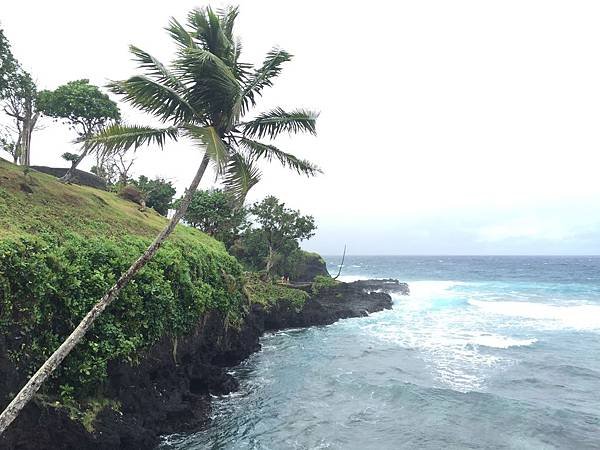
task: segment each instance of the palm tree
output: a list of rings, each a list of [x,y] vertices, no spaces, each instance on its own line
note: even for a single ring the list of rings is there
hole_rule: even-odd
[[[87,150],[106,152],[122,151],[152,143],[163,147],[168,140],[189,138],[205,152],[195,176],[172,219],[146,250],[87,314],[71,334],[31,378],[0,416],[0,435],[38,390],[47,377],[54,371],[120,291],[155,254],[185,213],[209,163],[213,163],[226,188],[239,202],[243,202],[248,190],[258,182],[260,175],[255,163],[260,159],[275,160],[299,173],[311,176],[320,171],[316,166],[259,140],[263,138],[273,139],[282,133],[315,132],[316,113],[300,109],[287,112],[280,108],[258,114],[249,120],[243,120],[265,88],[272,86],[273,79],[280,74],[283,64],[291,59],[291,54],[279,49],[273,49],[267,55],[262,65],[256,68],[239,61],[242,45],[234,39],[233,28],[238,12],[236,7],[215,12],[210,7],[194,10],[188,15],[187,28],[172,18],[167,30],[178,46],[176,56],[169,68],[145,51],[132,46],[131,52],[145,74],[109,84],[111,89],[133,105],[155,116],[167,126],[157,127],[116,124],[108,127],[87,140],[85,144]]]

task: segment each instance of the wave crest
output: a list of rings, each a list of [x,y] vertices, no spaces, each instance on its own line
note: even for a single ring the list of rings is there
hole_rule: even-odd
[[[600,329],[600,305],[583,305],[561,306],[540,303],[509,301],[494,301],[468,300],[469,304],[487,313],[506,316],[516,317],[551,322],[558,326],[583,330],[593,330]]]
[[[496,348],[503,349],[507,349],[513,347],[518,347],[529,346],[534,344],[539,341],[535,338],[525,339],[518,339],[497,335],[482,335],[475,337],[471,340],[472,344],[480,346]]]

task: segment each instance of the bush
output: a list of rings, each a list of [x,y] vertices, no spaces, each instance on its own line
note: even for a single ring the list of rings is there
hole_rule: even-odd
[[[336,285],[340,283],[329,276],[317,275],[314,279],[312,285],[312,290],[314,294],[318,294],[322,289],[324,289],[336,286]]]
[[[297,311],[301,310],[305,302],[309,296],[305,291],[287,286],[263,280],[258,273],[247,272],[244,276],[244,289],[247,296],[251,303],[257,303],[269,308],[281,301],[285,301],[293,305]]]
[[[176,191],[171,182],[160,178],[158,178],[151,180],[142,175],[138,180],[133,180],[134,184],[144,197],[146,206],[153,209],[160,214],[166,217],[169,209],[172,205],[172,201]]]
[[[86,337],[67,358],[44,389],[46,393],[80,397],[95,394],[107,376],[107,365],[110,360],[135,362],[140,352],[165,336],[177,336],[185,334],[198,322],[204,312],[214,309],[227,313],[233,322],[241,316],[243,302],[240,267],[236,260],[221,250],[201,245],[189,246],[169,241],[136,277],[97,321]],[[31,374],[57,347],[95,303],[148,244],[146,239],[131,236],[120,242],[99,238],[89,239],[73,236],[56,245],[38,239],[24,238],[0,241],[0,333],[7,335],[8,354],[21,374]]]
[[[235,200],[232,195],[216,188],[210,190],[198,190],[193,194],[191,202],[183,218],[188,224],[206,233],[225,244],[227,248],[231,247],[237,237],[246,218],[247,213],[244,208],[237,207]],[[174,202],[177,208],[181,199]]]

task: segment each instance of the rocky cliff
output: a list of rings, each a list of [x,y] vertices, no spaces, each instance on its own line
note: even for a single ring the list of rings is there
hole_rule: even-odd
[[[386,291],[408,293],[408,287],[402,283],[386,281],[343,283],[323,289],[311,295],[302,308],[283,302],[277,302],[268,310],[257,304],[251,306],[242,325],[238,327],[228,326],[224,315],[216,312],[205,315],[192,332],[177,342],[165,338],[141,356],[139,365],[116,363],[109,365],[109,384],[107,395],[115,407],[104,407],[85,428],[81,422],[70,419],[66,410],[44,404],[40,399],[30,404],[0,440],[0,449],[146,449],[156,447],[161,434],[201,429],[209,420],[211,395],[225,394],[237,389],[237,382],[225,368],[235,365],[260,348],[259,337],[267,330],[330,324],[341,318],[358,317],[392,307],[392,299]],[[3,350],[4,341],[0,341],[0,372],[10,373],[10,363]],[[0,386],[2,396],[17,388],[16,379]]]

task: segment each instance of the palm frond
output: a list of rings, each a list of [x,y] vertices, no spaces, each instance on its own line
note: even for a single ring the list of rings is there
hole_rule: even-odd
[[[231,122],[231,117],[226,117],[240,100],[241,88],[238,80],[230,67],[217,56],[206,50],[198,48],[189,48],[180,51],[174,65],[176,74],[188,87],[188,95],[187,100],[198,109],[205,111],[214,117],[218,117],[225,122]]]
[[[211,162],[215,167],[218,176],[224,173],[229,159],[229,150],[227,146],[219,136],[215,128],[211,126],[201,127],[187,124],[183,126],[187,133],[192,139],[201,143],[205,148],[205,150],[209,157]]]
[[[253,166],[253,161],[236,152],[230,158],[223,180],[225,191],[230,194],[238,205],[242,205],[250,189],[260,181],[261,175],[259,170]]]
[[[178,22],[175,18],[171,18],[168,25],[165,29],[178,46],[182,48],[195,47],[196,45],[192,37],[185,28],[185,27]]]
[[[193,120],[197,114],[195,109],[181,94],[173,88],[143,75],[137,75],[126,80],[113,82],[108,85],[109,89],[116,94],[123,95],[125,100],[144,111],[148,112],[156,116],[161,120],[165,122],[169,120],[175,122],[188,121]]]
[[[228,7],[221,9],[217,10],[217,14],[221,21],[221,27],[226,37],[232,42],[234,41],[233,34],[233,30],[236,18],[239,14],[239,7],[228,6]]]
[[[192,82],[207,76],[221,80],[225,83],[233,85],[237,85],[237,81],[231,69],[223,60],[213,53],[207,50],[198,48],[188,48],[180,50],[178,57],[175,62],[176,70]]]
[[[262,158],[270,162],[274,159],[279,161],[282,166],[295,170],[299,174],[303,174],[309,176],[314,176],[319,173],[323,173],[320,168],[308,161],[300,159],[293,155],[280,150],[274,146],[266,144],[246,138],[241,138],[239,141],[240,146],[244,147],[246,150],[250,159],[255,161]]]
[[[212,8],[210,6],[203,8],[197,8],[191,11],[188,16],[188,24],[192,30],[191,35],[202,44],[203,48],[208,51],[221,58],[226,59],[230,53],[234,44],[232,39],[228,37],[223,27],[224,24],[223,19],[219,14],[214,12]],[[232,29],[235,18],[234,16],[230,25]]]
[[[239,62],[239,58],[242,52],[243,46],[241,40],[237,39],[235,45],[233,52],[233,71],[237,79],[241,82],[246,83],[249,77],[250,71],[253,67],[252,64],[247,63]]]
[[[130,52],[134,55],[134,59],[138,64],[139,67],[145,70],[147,74],[156,79],[161,83],[173,89],[183,96],[186,90],[185,86],[164,64],[147,52],[135,46],[130,45]]]
[[[145,126],[117,124],[113,124],[101,130],[97,133],[84,141],[84,147],[91,151],[105,152],[109,153],[118,150],[128,150],[132,148],[136,149],[145,144],[155,144],[162,148],[167,139],[177,140],[179,133],[179,127],[154,128]]]
[[[273,48],[267,55],[261,67],[257,69],[249,76],[244,86],[242,94],[244,111],[248,109],[250,105],[256,105],[256,96],[262,95],[262,90],[266,87],[272,87],[272,79],[278,76],[282,69],[282,65],[292,59],[292,55],[281,49]]]
[[[307,132],[311,134],[316,134],[316,120],[319,113],[300,109],[289,112],[284,111],[281,107],[261,114],[251,121],[240,124],[243,134],[249,136],[259,138],[266,136],[272,139],[284,132],[292,133]]]

